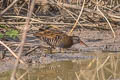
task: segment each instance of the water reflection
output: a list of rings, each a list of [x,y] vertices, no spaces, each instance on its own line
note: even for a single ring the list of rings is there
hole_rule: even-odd
[[[63,61],[54,62],[49,64],[37,65],[33,67],[29,68],[29,70],[27,74],[21,79],[24,80],[119,80],[120,78],[120,54],[105,53],[103,54],[95,54],[91,55],[96,57],[94,57],[85,59],[75,59],[71,60]],[[26,70],[20,69],[19,68],[17,75],[18,73],[18,78],[23,74],[24,74],[25,71],[26,73]],[[3,76],[0,76],[0,80],[3,80]],[[91,54],[84,54],[84,56],[88,56]],[[7,73],[5,74],[9,75],[10,75],[10,71],[9,74]],[[10,79],[6,79],[4,80],[8,80]]]

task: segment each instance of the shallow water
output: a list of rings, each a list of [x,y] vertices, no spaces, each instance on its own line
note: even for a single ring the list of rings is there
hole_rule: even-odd
[[[53,62],[49,64],[36,64],[29,67],[30,68],[26,70],[24,69],[19,69],[17,73],[17,78],[18,78],[26,72],[27,74],[20,80],[120,80],[120,54],[118,53],[103,53],[101,54],[95,53],[91,55],[91,53],[89,54],[84,54],[84,56],[95,56],[91,58],[83,58],[79,59],[67,60]],[[11,71],[7,71],[5,72],[0,74],[0,80],[9,80],[11,73]]]

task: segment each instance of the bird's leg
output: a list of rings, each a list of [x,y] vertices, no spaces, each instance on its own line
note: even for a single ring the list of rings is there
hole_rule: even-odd
[[[62,53],[63,51],[63,49],[61,48],[59,48],[59,52]]]
[[[60,53],[66,53],[66,49],[62,48],[58,49],[60,50]]]
[[[55,53],[61,53],[62,52],[62,48],[56,47]]]
[[[50,47],[46,47],[48,51],[47,53],[49,54],[53,54],[53,53],[52,49],[55,49],[54,46],[48,46]]]
[[[52,47],[48,47],[48,54],[52,54]]]

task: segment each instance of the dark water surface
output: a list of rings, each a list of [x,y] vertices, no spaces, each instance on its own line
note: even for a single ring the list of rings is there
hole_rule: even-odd
[[[96,53],[95,55],[95,53],[91,55],[95,57],[93,57],[78,59],[69,60],[61,61],[56,61],[49,64],[37,64],[33,65],[27,70],[23,69],[19,69],[16,76],[18,78],[25,73],[24,77],[20,80],[120,80],[120,53],[104,53],[100,54]],[[9,80],[11,73],[11,71],[7,71],[0,74],[0,80]],[[91,53],[89,54],[85,54],[85,56],[90,56],[91,54]]]

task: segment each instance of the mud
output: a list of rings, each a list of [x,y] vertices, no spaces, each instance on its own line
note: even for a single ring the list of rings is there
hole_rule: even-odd
[[[89,46],[87,47],[83,46],[79,44],[73,45],[71,49],[67,50],[67,51],[62,53],[61,51],[61,53],[57,52],[53,52],[56,54],[46,54],[46,51],[45,53],[40,50],[42,49],[38,49],[34,51],[30,54],[26,56],[22,56],[22,60],[24,60],[26,64],[48,64],[52,62],[61,61],[70,60],[89,59],[94,58],[96,57],[92,55],[92,53],[96,53],[101,54],[101,53],[110,52],[119,53],[120,49],[120,36],[119,38],[120,33],[120,29],[115,30],[116,34],[116,38],[114,40],[112,32],[109,30],[110,31],[96,30],[83,29],[80,31],[73,32],[76,34],[74,35],[79,35],[84,42]],[[15,61],[16,59],[12,56],[6,56],[5,58],[0,60],[0,72],[2,72],[13,69],[14,63],[15,65]],[[23,66],[21,63],[20,67],[23,68]],[[90,55],[85,55],[88,54],[91,53]]]

